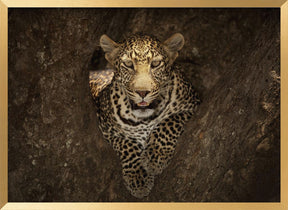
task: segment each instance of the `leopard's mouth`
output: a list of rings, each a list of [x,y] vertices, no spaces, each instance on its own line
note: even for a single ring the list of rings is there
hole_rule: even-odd
[[[134,110],[139,109],[155,109],[160,102],[159,100],[155,100],[150,103],[147,102],[143,100],[144,101],[142,101],[138,103],[136,103],[132,101],[130,101],[132,109]]]
[[[141,107],[145,107],[149,106],[149,103],[145,101],[141,101],[143,102],[137,103],[137,106]]]

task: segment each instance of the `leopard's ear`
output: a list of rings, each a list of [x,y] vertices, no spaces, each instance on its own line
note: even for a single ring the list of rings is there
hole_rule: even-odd
[[[106,35],[105,34],[101,36],[100,41],[100,45],[104,52],[105,52],[105,56],[106,60],[112,64],[113,58],[114,60],[116,53],[117,55],[119,45]]]
[[[170,64],[172,64],[174,62],[178,55],[178,51],[180,51],[184,45],[184,38],[182,34],[178,33],[176,33],[169,38],[163,43],[164,47],[164,48],[168,54],[170,58]]]

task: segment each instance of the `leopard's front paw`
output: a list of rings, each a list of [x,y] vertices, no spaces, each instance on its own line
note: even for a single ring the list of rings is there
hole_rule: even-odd
[[[142,167],[139,168],[134,170],[134,169],[127,170],[123,169],[123,178],[125,181],[125,185],[126,187],[134,197],[141,198],[148,196],[151,190],[154,185],[154,176],[150,174]]]
[[[159,156],[158,156],[156,151],[153,152],[153,150],[149,152],[149,148],[148,151],[143,151],[141,157],[142,162],[143,166],[147,171],[148,173],[152,175],[156,175],[161,174],[164,168],[166,168],[167,164],[167,161],[165,161],[165,156],[164,158]]]

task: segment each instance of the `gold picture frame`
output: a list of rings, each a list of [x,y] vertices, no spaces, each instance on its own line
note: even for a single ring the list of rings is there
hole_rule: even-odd
[[[288,100],[288,6],[288,0],[243,0],[239,1],[217,0],[205,0],[201,1],[195,0],[168,0],[164,1],[146,0],[128,0],[124,1],[110,0],[104,0],[100,1],[88,0],[75,1],[71,0],[53,0],[45,1],[29,0],[25,1],[21,0],[0,0],[0,14],[1,18],[0,33],[0,110],[0,176],[0,209],[7,210],[27,209],[31,210],[46,209],[84,209],[88,210],[93,209],[171,209],[234,209],[259,209],[263,210],[288,209],[288,166],[287,162],[288,158],[288,132],[287,128],[288,120],[288,110],[287,106]],[[12,8],[23,7],[115,7],[207,7],[267,7],[280,8],[281,16],[281,201],[278,203],[14,203],[8,202],[8,8]]]

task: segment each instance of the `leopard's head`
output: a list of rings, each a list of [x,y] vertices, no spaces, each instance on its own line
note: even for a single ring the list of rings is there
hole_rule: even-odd
[[[156,38],[145,35],[134,35],[128,38],[124,41],[120,43],[116,43],[106,35],[102,35],[100,39],[100,44],[105,53],[105,58],[115,68],[115,79],[119,81],[124,88],[130,100],[136,107],[144,109],[149,107],[157,98],[161,92],[161,88],[168,82],[171,74],[171,66],[177,57],[178,55],[178,51],[184,46],[184,38],[180,33],[176,33],[165,41],[161,42]]]

